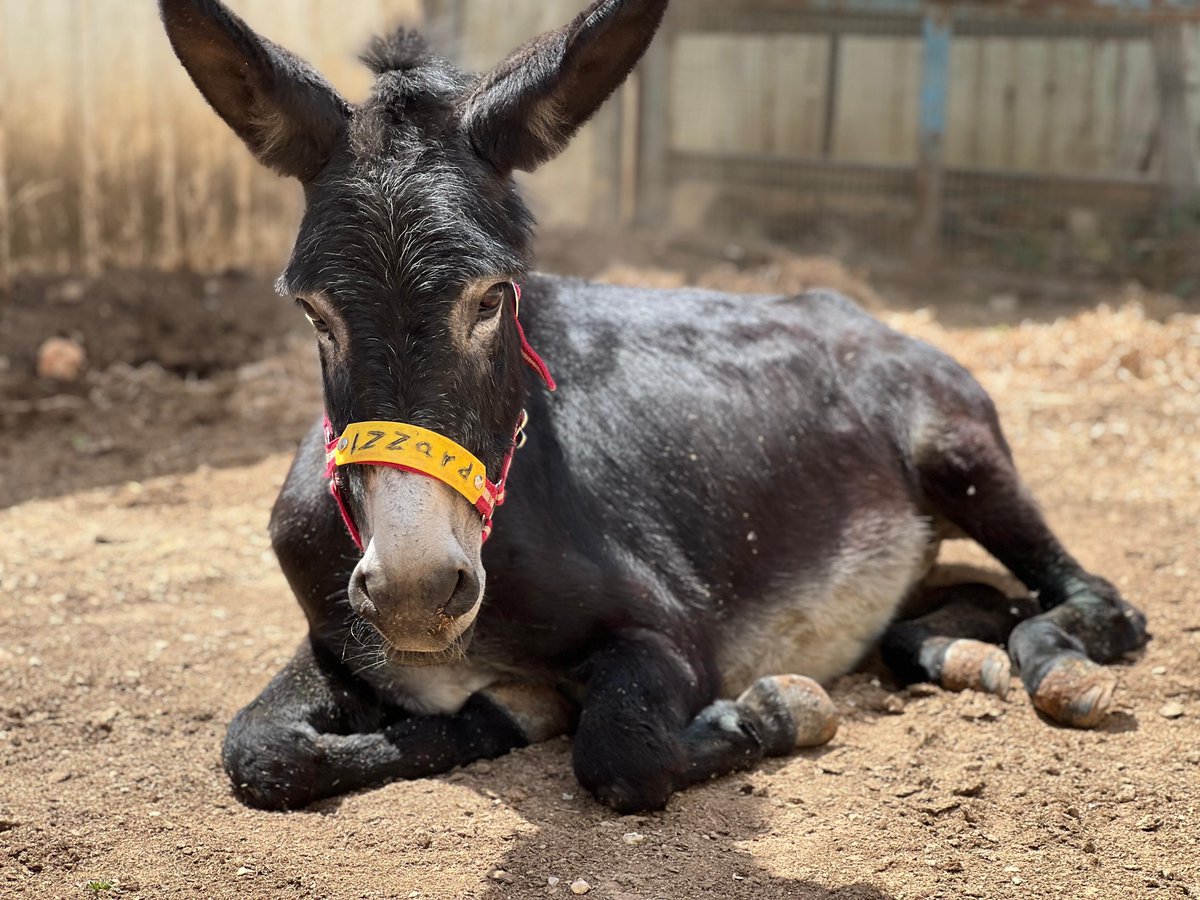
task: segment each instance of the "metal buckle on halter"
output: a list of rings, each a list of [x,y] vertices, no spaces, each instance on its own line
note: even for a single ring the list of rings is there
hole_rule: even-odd
[[[527,441],[527,435],[526,428],[529,423],[530,418],[526,410],[522,409],[514,441],[514,445],[515,449],[520,449],[524,447]]]

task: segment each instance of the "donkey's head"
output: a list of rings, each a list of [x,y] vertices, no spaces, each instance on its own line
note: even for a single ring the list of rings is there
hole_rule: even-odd
[[[326,409],[336,434],[351,423],[378,421],[405,423],[440,433],[477,457],[494,480],[512,443],[525,392],[513,286],[529,264],[532,218],[511,181],[513,170],[531,171],[555,155],[630,72],[656,30],[668,0],[597,0],[567,26],[534,39],[484,76],[467,75],[434,53],[411,31],[375,40],[362,59],[378,77],[366,102],[352,107],[307,63],[260,36],[218,0],[160,0],[163,21],[175,52],[206,99],[264,165],[302,181],[307,204],[291,258],[278,284],[313,323],[322,366]],[[463,636],[475,618],[483,593],[480,513],[444,482],[402,469],[348,465],[340,471],[343,500],[366,548],[350,582],[350,603],[407,662],[436,661]]]

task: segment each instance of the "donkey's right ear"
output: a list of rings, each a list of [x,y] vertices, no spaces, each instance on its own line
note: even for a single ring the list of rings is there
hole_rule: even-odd
[[[159,0],[160,14],[175,53],[207,101],[246,144],[259,161],[282,174],[309,181],[323,169],[346,130],[351,108],[319,73],[300,58],[260,36],[219,0]]]

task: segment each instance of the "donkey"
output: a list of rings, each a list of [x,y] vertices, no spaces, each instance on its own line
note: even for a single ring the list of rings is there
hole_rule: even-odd
[[[311,321],[322,365],[325,413],[302,442],[270,519],[273,547],[310,630],[290,662],[229,725],[223,760],[238,797],[257,808],[284,809],[398,778],[423,777],[570,732],[576,777],[600,801],[622,812],[662,808],[675,790],[832,737],[837,714],[819,685],[851,670],[877,645],[898,679],[1006,693],[1012,660],[1037,710],[1065,726],[1094,727],[1106,713],[1116,680],[1105,665],[1145,642],[1145,618],[1106,580],[1083,569],[1054,536],[1016,472],[991,400],[968,373],[943,353],[885,327],[847,300],[824,290],[787,298],[619,288],[530,272],[532,219],[511,178],[552,159],[632,70],[657,29],[668,0],[597,0],[564,27],[535,38],[482,77],[461,72],[410,30],[375,39],[362,59],[377,77],[367,101],[352,107],[308,64],[257,34],[218,0],[159,0],[173,50],[209,103],[265,166],[302,182],[307,203],[293,253],[277,285]],[[962,585],[931,599],[925,584],[942,538],[975,539],[1032,591],[1017,602],[984,585]],[[563,380],[558,389],[525,335],[526,330]]]

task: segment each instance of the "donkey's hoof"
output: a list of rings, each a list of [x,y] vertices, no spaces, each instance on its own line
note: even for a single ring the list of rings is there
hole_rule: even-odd
[[[840,720],[838,710],[823,688],[815,680],[799,675],[780,675],[760,678],[738,698],[737,702],[757,712],[765,723],[776,726],[787,737],[786,741],[767,748],[768,755],[781,755],[796,748],[818,746],[829,742],[837,732]]]
[[[1011,664],[1008,654],[997,646],[970,639],[953,640],[946,649],[942,669],[941,686],[950,691],[976,690],[994,694],[1003,700],[1007,697],[1011,678]]]
[[[1071,653],[1063,655],[1050,669],[1041,681],[1032,697],[1035,707],[1056,722],[1072,727],[1087,729],[1094,728],[1102,722],[1110,707],[1117,680],[1111,671],[1083,656]]]

